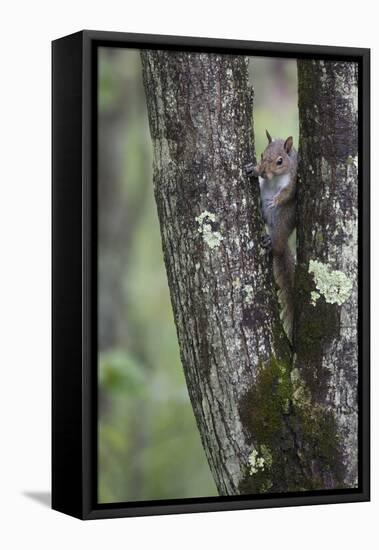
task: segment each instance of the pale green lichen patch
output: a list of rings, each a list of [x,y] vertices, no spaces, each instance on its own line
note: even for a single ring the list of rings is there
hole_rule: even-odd
[[[199,226],[197,231],[202,234],[204,241],[208,246],[212,250],[218,247],[223,239],[223,237],[219,231],[213,231],[211,223],[206,222],[216,222],[216,217],[214,213],[205,211],[195,218]]]
[[[237,278],[233,280],[232,285],[235,290],[239,290],[241,287],[241,281],[239,277],[237,277]]]
[[[254,475],[254,474],[258,473],[259,470],[264,470],[264,461],[263,457],[259,457],[258,451],[254,449],[250,455],[249,454],[249,459],[248,459],[250,467],[250,475]]]
[[[254,290],[252,286],[253,285],[247,284],[249,285],[244,285],[243,290],[245,294],[245,295],[244,299],[245,303],[250,304],[253,302]]]
[[[218,247],[223,239],[223,237],[220,233],[216,231],[212,231],[212,227],[208,224],[204,224],[202,228],[203,239],[205,243],[210,247],[208,248],[214,249]]]
[[[313,306],[315,306],[317,301],[320,296],[320,294],[316,291],[311,291],[311,302]]]
[[[268,447],[264,445],[260,445],[260,453],[255,448],[249,456],[248,460],[249,464],[249,471],[250,475],[254,475],[260,471],[264,472],[266,468],[270,469],[272,465],[272,456],[270,451]]]
[[[309,263],[309,273],[313,274],[316,290],[311,292],[311,302],[314,306],[318,300],[322,295],[327,303],[341,305],[350,297],[352,289],[352,283],[346,275],[342,271],[336,270],[332,270],[328,264],[324,264],[318,261],[312,260]]]
[[[347,163],[348,165],[352,165],[358,168],[358,156],[352,157],[354,156],[349,155],[347,159]]]
[[[197,218],[196,216],[196,220],[201,228],[203,222],[207,219],[214,222],[216,221],[216,217],[215,214],[206,210],[205,209]]]

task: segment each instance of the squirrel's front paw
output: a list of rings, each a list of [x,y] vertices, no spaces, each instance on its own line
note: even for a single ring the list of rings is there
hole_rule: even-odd
[[[267,201],[267,208],[271,209],[274,208],[278,206],[278,202],[276,197],[273,197],[273,198]]]
[[[261,246],[266,249],[271,249],[272,243],[272,241],[270,235],[267,234],[263,236],[261,242]]]
[[[253,163],[249,163],[245,165],[244,164],[243,170],[244,174],[249,177],[257,175],[256,174],[256,169]]]

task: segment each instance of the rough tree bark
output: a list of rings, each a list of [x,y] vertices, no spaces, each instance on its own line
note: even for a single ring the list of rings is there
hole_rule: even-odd
[[[357,65],[350,62],[333,62],[298,60],[300,136],[300,155],[298,195],[297,256],[296,288],[297,302],[294,331],[295,367],[308,389],[313,413],[323,417],[324,435],[318,443],[318,458],[312,463],[312,475],[320,487],[354,487],[357,483],[357,368],[358,364],[357,349],[358,298],[357,291],[358,257],[357,241],[358,225],[358,137],[357,133],[358,99]]]
[[[357,248],[357,198],[356,73],[353,64],[299,61],[299,102],[301,131],[298,224],[298,265],[296,273],[295,337],[292,351],[281,326],[277,296],[269,258],[260,246],[263,224],[259,209],[258,187],[244,179],[241,167],[254,156],[252,133],[252,91],[248,85],[247,58],[212,54],[182,53],[146,50],[141,53],[154,157],[154,187],[161,229],[163,249],[182,359],[191,401],[208,461],[220,494],[256,493],[351,487],[356,483],[357,416],[356,399]]]
[[[249,425],[249,396],[261,364],[265,364],[273,357],[282,362],[290,361],[290,349],[281,325],[270,263],[259,243],[264,230],[259,208],[258,185],[253,185],[243,176],[242,167],[253,158],[252,109],[253,92],[248,83],[248,60],[240,56],[231,56],[144,50],[141,55],[154,155],[154,187],[162,237],[162,243],[182,361],[193,408],[209,464],[220,494],[234,494],[253,490],[244,483],[249,479],[249,456],[255,446],[254,464],[264,453],[269,463],[266,448],[260,449]]]

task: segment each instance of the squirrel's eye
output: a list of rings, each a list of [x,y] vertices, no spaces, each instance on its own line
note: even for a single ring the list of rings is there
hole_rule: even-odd
[[[276,162],[276,163],[279,167],[281,165],[283,161],[282,157],[279,157]]]

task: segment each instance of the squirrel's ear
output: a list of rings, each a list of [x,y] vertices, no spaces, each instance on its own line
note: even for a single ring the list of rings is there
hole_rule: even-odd
[[[284,147],[285,151],[288,153],[289,153],[293,145],[293,138],[294,137],[290,136],[285,140]]]
[[[266,135],[269,143],[273,142],[272,141],[272,140],[271,136],[267,130],[266,128]]]

